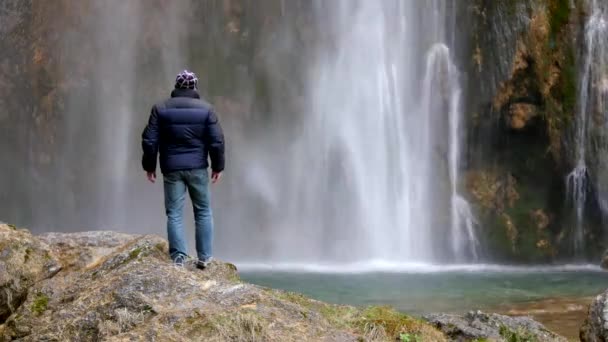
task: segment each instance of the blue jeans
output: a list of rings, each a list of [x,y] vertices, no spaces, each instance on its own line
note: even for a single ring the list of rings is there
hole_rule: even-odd
[[[167,228],[169,244],[169,251],[171,258],[175,261],[178,256],[187,256],[187,244],[184,231],[182,214],[186,193],[189,193],[193,206],[195,222],[195,234],[197,255],[199,260],[206,261],[212,256],[213,228],[213,221],[210,203],[209,178],[207,169],[197,169],[195,170],[188,170],[171,172],[164,175],[164,184],[165,206],[167,218]]]

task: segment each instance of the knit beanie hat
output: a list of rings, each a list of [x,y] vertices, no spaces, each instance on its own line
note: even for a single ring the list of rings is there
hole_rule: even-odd
[[[184,70],[177,75],[175,84],[175,88],[178,89],[197,89],[198,85],[198,80],[197,76],[193,72],[186,70]]]

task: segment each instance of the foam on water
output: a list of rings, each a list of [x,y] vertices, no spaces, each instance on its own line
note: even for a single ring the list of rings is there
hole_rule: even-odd
[[[399,263],[381,260],[372,260],[372,261],[342,264],[323,263],[315,264],[293,263],[265,264],[267,263],[242,263],[236,262],[238,269],[245,272],[277,272],[300,273],[348,274],[355,274],[380,272],[385,273],[408,273],[415,274],[438,273],[454,272],[459,273],[484,273],[488,272],[499,273],[523,273],[521,274],[544,272],[604,272],[599,266],[590,264],[536,265],[538,266],[525,266],[490,264],[458,264],[446,265],[427,263]]]

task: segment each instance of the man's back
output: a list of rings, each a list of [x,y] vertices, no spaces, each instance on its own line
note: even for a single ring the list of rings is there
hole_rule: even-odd
[[[210,156],[212,169],[216,172],[221,172],[224,167],[224,142],[222,131],[217,118],[211,106],[200,99],[198,93],[192,89],[177,89],[172,92],[172,97],[154,106],[150,118],[150,122],[143,134],[143,142],[144,156],[143,165],[147,172],[155,166],[155,146],[160,154],[160,166],[163,174],[175,171],[198,169],[206,169],[208,165],[208,156]],[[154,155],[154,163],[151,159]]]

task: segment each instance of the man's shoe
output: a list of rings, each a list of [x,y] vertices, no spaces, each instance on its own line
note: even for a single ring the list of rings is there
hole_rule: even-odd
[[[184,267],[187,260],[187,256],[185,255],[181,254],[177,256],[176,256],[173,261],[174,265],[180,267]]]
[[[196,267],[201,270],[206,269],[213,260],[213,258],[211,257],[207,258],[209,259],[203,260],[199,259],[196,263]]]

